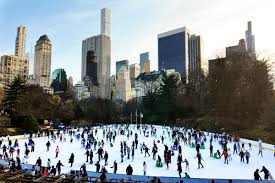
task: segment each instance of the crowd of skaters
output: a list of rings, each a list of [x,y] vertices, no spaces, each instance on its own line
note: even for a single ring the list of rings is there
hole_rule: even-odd
[[[144,154],[143,169],[143,175],[146,175],[148,171],[147,167],[146,158],[152,155],[152,159],[156,161],[156,168],[162,168],[164,163],[168,170],[174,156],[177,161],[177,170],[180,178],[183,171],[182,164],[185,164],[185,178],[190,178],[189,174],[189,160],[182,158],[182,145],[193,147],[196,152],[196,156],[198,169],[204,168],[202,155],[200,151],[205,147],[205,143],[209,142],[209,156],[219,159],[224,156],[224,164],[228,164],[232,159],[232,154],[228,144],[234,143],[233,148],[233,155],[239,155],[241,163],[249,163],[250,154],[249,151],[253,148],[250,142],[248,146],[247,150],[245,144],[239,141],[239,137],[228,134],[215,134],[192,129],[182,128],[172,128],[163,126],[161,136],[157,137],[157,129],[152,125],[137,125],[135,131],[128,125],[111,125],[113,126],[86,127],[82,130],[78,129],[68,130],[60,130],[56,132],[50,131],[30,135],[28,141],[24,145],[24,161],[29,158],[29,154],[35,151],[35,144],[33,137],[47,136],[49,140],[45,143],[47,152],[51,150],[51,146],[58,140],[65,143],[72,143],[75,141],[80,142],[82,149],[86,149],[82,156],[86,156],[86,162],[80,167],[83,177],[87,175],[85,163],[90,164],[95,164],[96,172],[101,172],[103,179],[106,175],[107,171],[105,167],[109,165],[108,162],[109,155],[106,149],[114,146],[117,135],[125,135],[125,140],[120,142],[120,160],[115,160],[110,167],[113,169],[113,173],[117,173],[118,167],[118,162],[123,163],[125,159],[134,161],[134,157],[136,153]],[[20,157],[20,150],[17,139],[13,142],[8,138],[8,147],[0,139],[0,147],[2,150],[1,159],[8,159],[12,161],[11,166],[13,170],[22,169]],[[34,174],[49,174],[54,176],[61,173],[61,168],[68,165],[59,160],[55,167],[51,162],[50,158],[47,159],[47,165],[46,169],[42,170],[42,161],[39,156],[33,168]],[[272,179],[271,173],[263,166],[261,170],[257,169],[254,173],[255,180],[261,180],[260,171],[264,173],[264,179]],[[151,150],[148,145],[143,142],[141,144],[142,139],[151,136],[159,140],[154,140]],[[134,170],[130,163],[124,172],[128,175],[132,175]],[[220,143],[222,153],[218,148],[214,154],[213,141]],[[72,152],[68,160],[69,166],[72,167],[74,163],[74,155]],[[262,142],[259,140],[259,156],[263,156],[263,149]],[[59,146],[55,146],[55,159],[59,157],[60,150]],[[164,146],[164,153],[158,152],[159,146]],[[102,133],[102,139],[98,139],[99,128]],[[167,139],[174,144],[170,147],[168,146]],[[99,163],[104,160],[104,167]],[[94,155],[98,157],[94,163]],[[133,141],[130,140],[131,137],[135,137]],[[107,143],[111,146],[106,148]],[[175,155],[176,151],[178,152],[176,158]],[[164,162],[161,161],[163,157]]]

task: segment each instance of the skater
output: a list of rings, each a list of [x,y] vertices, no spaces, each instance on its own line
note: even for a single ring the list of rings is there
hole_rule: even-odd
[[[187,179],[191,178],[190,177],[187,173],[186,171],[185,173],[185,177],[183,178]]]
[[[144,176],[146,176],[147,166],[146,162],[144,160],[143,164],[143,168]]]
[[[204,167],[201,162],[203,160],[202,157],[200,153],[198,153],[196,158],[198,158],[198,169],[203,168],[204,168]]]
[[[269,179],[270,172],[268,172],[270,171],[266,169],[265,166],[263,166],[261,171],[259,172],[264,172],[264,179],[267,180]]]
[[[123,161],[123,156],[124,158],[123,150],[121,148],[121,164]]]
[[[182,169],[181,162],[178,162],[177,165],[177,170],[179,173],[179,177],[181,178]]]
[[[48,157],[47,166],[47,170],[50,171],[51,167],[51,162],[49,158]]]
[[[158,149],[155,143],[154,146],[152,149],[153,156],[153,160],[156,160],[156,155],[158,151]]]
[[[103,160],[103,151],[102,147],[100,147],[97,152],[96,154],[98,154],[98,159],[100,162],[102,158]]]
[[[72,168],[74,161],[74,154],[72,153],[69,159],[69,164],[70,162]]]
[[[126,174],[128,175],[132,175],[133,171],[133,169],[130,164],[129,164],[127,168],[126,169]]]
[[[37,171],[41,171],[42,169],[42,161],[40,157],[37,159],[37,160],[35,165],[39,166],[39,170]]]
[[[145,156],[144,156],[145,158],[147,153],[150,157],[149,150],[150,150],[146,145],[145,147]]]
[[[209,150],[210,148],[210,157],[213,157],[213,146],[211,142],[210,146]]]
[[[259,174],[259,169],[256,169],[254,173],[254,180],[262,180],[261,176]]]
[[[59,146],[57,146],[55,151],[56,153],[56,158],[58,158],[58,155],[60,151]]]
[[[117,172],[117,162],[115,160],[114,163],[112,167],[110,168],[113,168],[113,171],[115,175]]]
[[[222,154],[224,157],[224,164],[228,164],[228,153],[225,149]]]
[[[131,153],[132,157],[132,161],[134,161],[135,150],[133,146],[132,148],[132,155]]]
[[[46,143],[47,151],[49,151],[50,145],[51,145],[49,141]]]
[[[186,164],[186,168],[185,171],[189,171],[189,161],[188,163],[187,159],[186,159],[182,162]]]
[[[89,159],[90,154],[89,149],[87,149],[84,155],[86,155],[86,163],[87,161],[88,163]]]
[[[246,159],[246,163],[248,164],[249,162],[250,154],[246,149],[245,155]]]
[[[64,166],[61,162],[60,160],[59,160],[56,166],[58,174],[59,176],[61,172],[61,166],[63,166],[64,168]]]
[[[108,165],[108,155],[107,151],[105,151],[104,158],[105,162],[105,166]]]
[[[240,161],[244,163],[244,159],[245,153],[241,150],[239,154],[240,158]]]
[[[51,177],[52,176],[56,176],[56,169],[53,165],[50,172]]]
[[[96,168],[96,172],[99,172],[100,170],[100,164],[98,160],[96,164],[95,163]]]
[[[94,151],[90,150],[90,164],[93,164],[93,152]]]

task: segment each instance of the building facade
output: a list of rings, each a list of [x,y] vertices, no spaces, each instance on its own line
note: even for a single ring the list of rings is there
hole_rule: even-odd
[[[1,62],[0,69],[2,76],[2,84],[4,84],[6,86],[11,84],[15,77],[19,76],[19,75],[25,79],[27,82],[29,75],[29,62],[28,60],[21,57],[5,55],[1,57]]]
[[[165,70],[174,69],[182,75],[182,77],[188,78],[189,64],[189,55],[188,46],[189,32],[186,27],[185,27],[173,30],[158,35],[158,69],[159,71],[163,69]]]
[[[35,84],[36,84],[42,87],[47,90],[50,86],[51,63],[52,45],[50,40],[47,35],[42,35],[36,43],[35,48],[35,55],[34,70],[34,74]]]
[[[256,59],[255,44],[255,37],[252,33],[252,23],[250,20],[247,24],[247,26],[248,26],[246,31],[245,32],[246,44],[248,55],[251,57],[249,58]]]
[[[72,88],[72,92],[73,92],[76,99],[80,101],[80,100],[88,98],[92,97],[91,96],[91,95],[87,86],[84,85],[84,82],[81,81],[79,82]]]
[[[58,92],[63,91],[63,92],[67,90],[67,75],[65,70],[60,68],[58,69],[57,69],[53,71],[51,79],[52,79],[51,86],[53,88],[54,92]]]
[[[118,74],[121,68],[124,66],[126,67],[129,72],[129,61],[127,60],[120,60],[122,61],[117,61],[116,64],[116,76],[118,79]]]
[[[81,80],[83,81],[88,78],[87,77],[88,69],[89,71],[87,64],[87,55],[89,51],[93,51],[96,56],[97,69],[96,71],[98,87],[99,89],[98,96],[94,96],[106,99],[110,99],[110,74],[111,68],[110,70],[111,58],[111,49],[110,26],[110,10],[106,9],[101,10],[101,34],[99,35],[88,38],[82,41],[82,59],[81,76]]]
[[[150,65],[149,52],[144,52],[146,53],[141,53],[140,56],[140,73],[149,72],[150,72]]]
[[[26,28],[23,26],[19,26],[17,29],[17,34],[15,44],[15,56],[19,57],[20,58],[25,58],[25,52],[26,36]]]
[[[121,100],[125,102],[126,102],[133,98],[133,96],[131,88],[131,84],[130,80],[129,73],[128,69],[124,66],[123,65],[120,69],[118,74],[116,92],[117,92],[116,97],[117,100]]]
[[[135,80],[140,74],[140,68],[139,64],[138,64],[134,63],[136,64],[131,64],[130,67],[130,76],[131,84],[131,88],[135,88]]]
[[[191,76],[195,80],[199,79],[202,69],[202,63],[204,59],[203,50],[203,42],[201,36],[197,35],[191,35],[189,38],[188,42],[189,60],[189,80]]]
[[[244,39],[240,39],[238,45],[226,47],[226,57],[228,57],[235,56],[233,57],[240,56],[246,56],[247,54],[246,43]]]

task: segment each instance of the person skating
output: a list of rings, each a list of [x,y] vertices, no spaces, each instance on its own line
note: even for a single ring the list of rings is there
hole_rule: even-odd
[[[60,159],[56,165],[57,171],[59,176],[61,172],[61,166],[63,166],[63,167],[65,166],[61,163]]]
[[[182,169],[181,162],[178,162],[177,165],[177,170],[179,174],[179,177],[181,177]]]
[[[185,177],[183,178],[187,179],[191,178],[190,177],[187,173],[186,171],[185,173]]]
[[[98,159],[100,162],[102,158],[103,160],[103,151],[102,147],[100,147],[97,152],[96,154],[98,154]]]
[[[105,162],[105,166],[108,165],[108,155],[107,151],[105,151],[104,158]]]
[[[99,172],[100,170],[100,164],[98,160],[96,164],[95,163],[96,168],[96,172]]]
[[[43,170],[42,169],[42,161],[40,157],[37,159],[37,160],[35,165],[39,166],[39,171]]]
[[[123,150],[121,148],[121,164],[123,161],[123,156],[124,158]]]
[[[147,153],[150,157],[149,150],[150,150],[146,145],[145,148],[145,158]]]
[[[182,162],[186,164],[186,168],[185,171],[189,171],[189,161],[188,163],[187,159],[186,159]]]
[[[132,154],[131,152],[132,160],[133,162],[134,160],[135,150],[133,146],[132,148]]]
[[[196,158],[198,158],[198,169],[203,168],[205,167],[203,166],[201,161],[203,160],[201,155],[202,154],[198,153]]]
[[[115,175],[117,172],[117,162],[115,160],[114,163],[112,167],[109,168],[113,168],[113,171]]]
[[[133,169],[130,164],[129,164],[127,168],[126,169],[126,174],[128,175],[132,175],[133,171]]]
[[[145,161],[143,163],[143,172],[144,174],[142,175],[146,176],[147,169],[147,165]]]
[[[182,162],[182,155],[180,154],[178,154],[177,162],[183,163]]]
[[[58,155],[60,151],[59,146],[57,146],[55,150],[56,156],[57,159],[58,157]]]
[[[245,153],[241,150],[239,154],[240,158],[240,161],[244,163],[244,159]]]
[[[254,180],[262,180],[261,176],[259,174],[259,169],[256,169],[254,173]]]
[[[51,161],[48,157],[47,166],[47,170],[50,171],[51,167]]]
[[[248,165],[249,162],[250,154],[246,149],[245,154],[246,162]]]
[[[90,157],[89,155],[90,159],[90,164],[93,164],[93,152],[94,151],[90,150]]]
[[[70,162],[72,168],[74,161],[74,154],[72,153],[69,159],[69,164]]]
[[[224,150],[221,156],[223,155],[224,157],[224,164],[228,164],[228,154],[227,150]]]
[[[156,160],[156,155],[158,151],[158,149],[156,145],[155,143],[152,149],[153,156],[153,160]]]
[[[264,179],[266,180],[270,179],[269,178],[270,173],[268,169],[265,168],[265,166],[263,166],[261,171],[259,172],[264,172]]]
[[[209,150],[210,148],[210,157],[213,157],[213,146],[211,142],[210,146]]]
[[[51,145],[49,141],[46,143],[47,151],[49,151],[50,145]]]
[[[259,150],[258,155],[262,155],[260,156],[263,157],[263,149],[261,141],[259,144]]]
[[[56,169],[53,165],[50,171],[50,175],[52,176],[56,176],[56,172],[57,174]]]
[[[87,149],[84,155],[86,155],[86,163],[87,161],[88,163],[89,159],[90,154],[89,149]]]

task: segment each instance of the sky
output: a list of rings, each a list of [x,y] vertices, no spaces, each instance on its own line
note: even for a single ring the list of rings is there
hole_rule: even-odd
[[[247,28],[247,21],[252,20],[252,31],[255,36],[256,50],[259,54],[263,54],[269,56],[273,56],[275,52],[275,25],[274,21],[275,15],[275,0],[49,0],[45,1],[31,0],[0,0],[0,56],[6,54],[14,54],[14,48],[16,33],[16,28],[20,25],[27,27],[27,32],[26,53],[34,49],[34,45],[41,35],[47,34],[52,42],[52,70],[59,68],[64,68],[68,76],[72,76],[75,83],[80,80],[81,74],[81,52],[82,40],[100,33],[100,10],[105,7],[111,9],[111,73],[115,74],[115,62],[119,60],[128,59],[130,64],[139,62],[139,53],[150,51],[151,66],[152,70],[158,70],[157,51],[157,35],[170,30],[186,26],[193,34],[202,35],[204,42],[204,67],[207,67],[207,60],[219,56],[223,54],[226,46],[236,45],[241,38],[245,38],[245,31]]]

